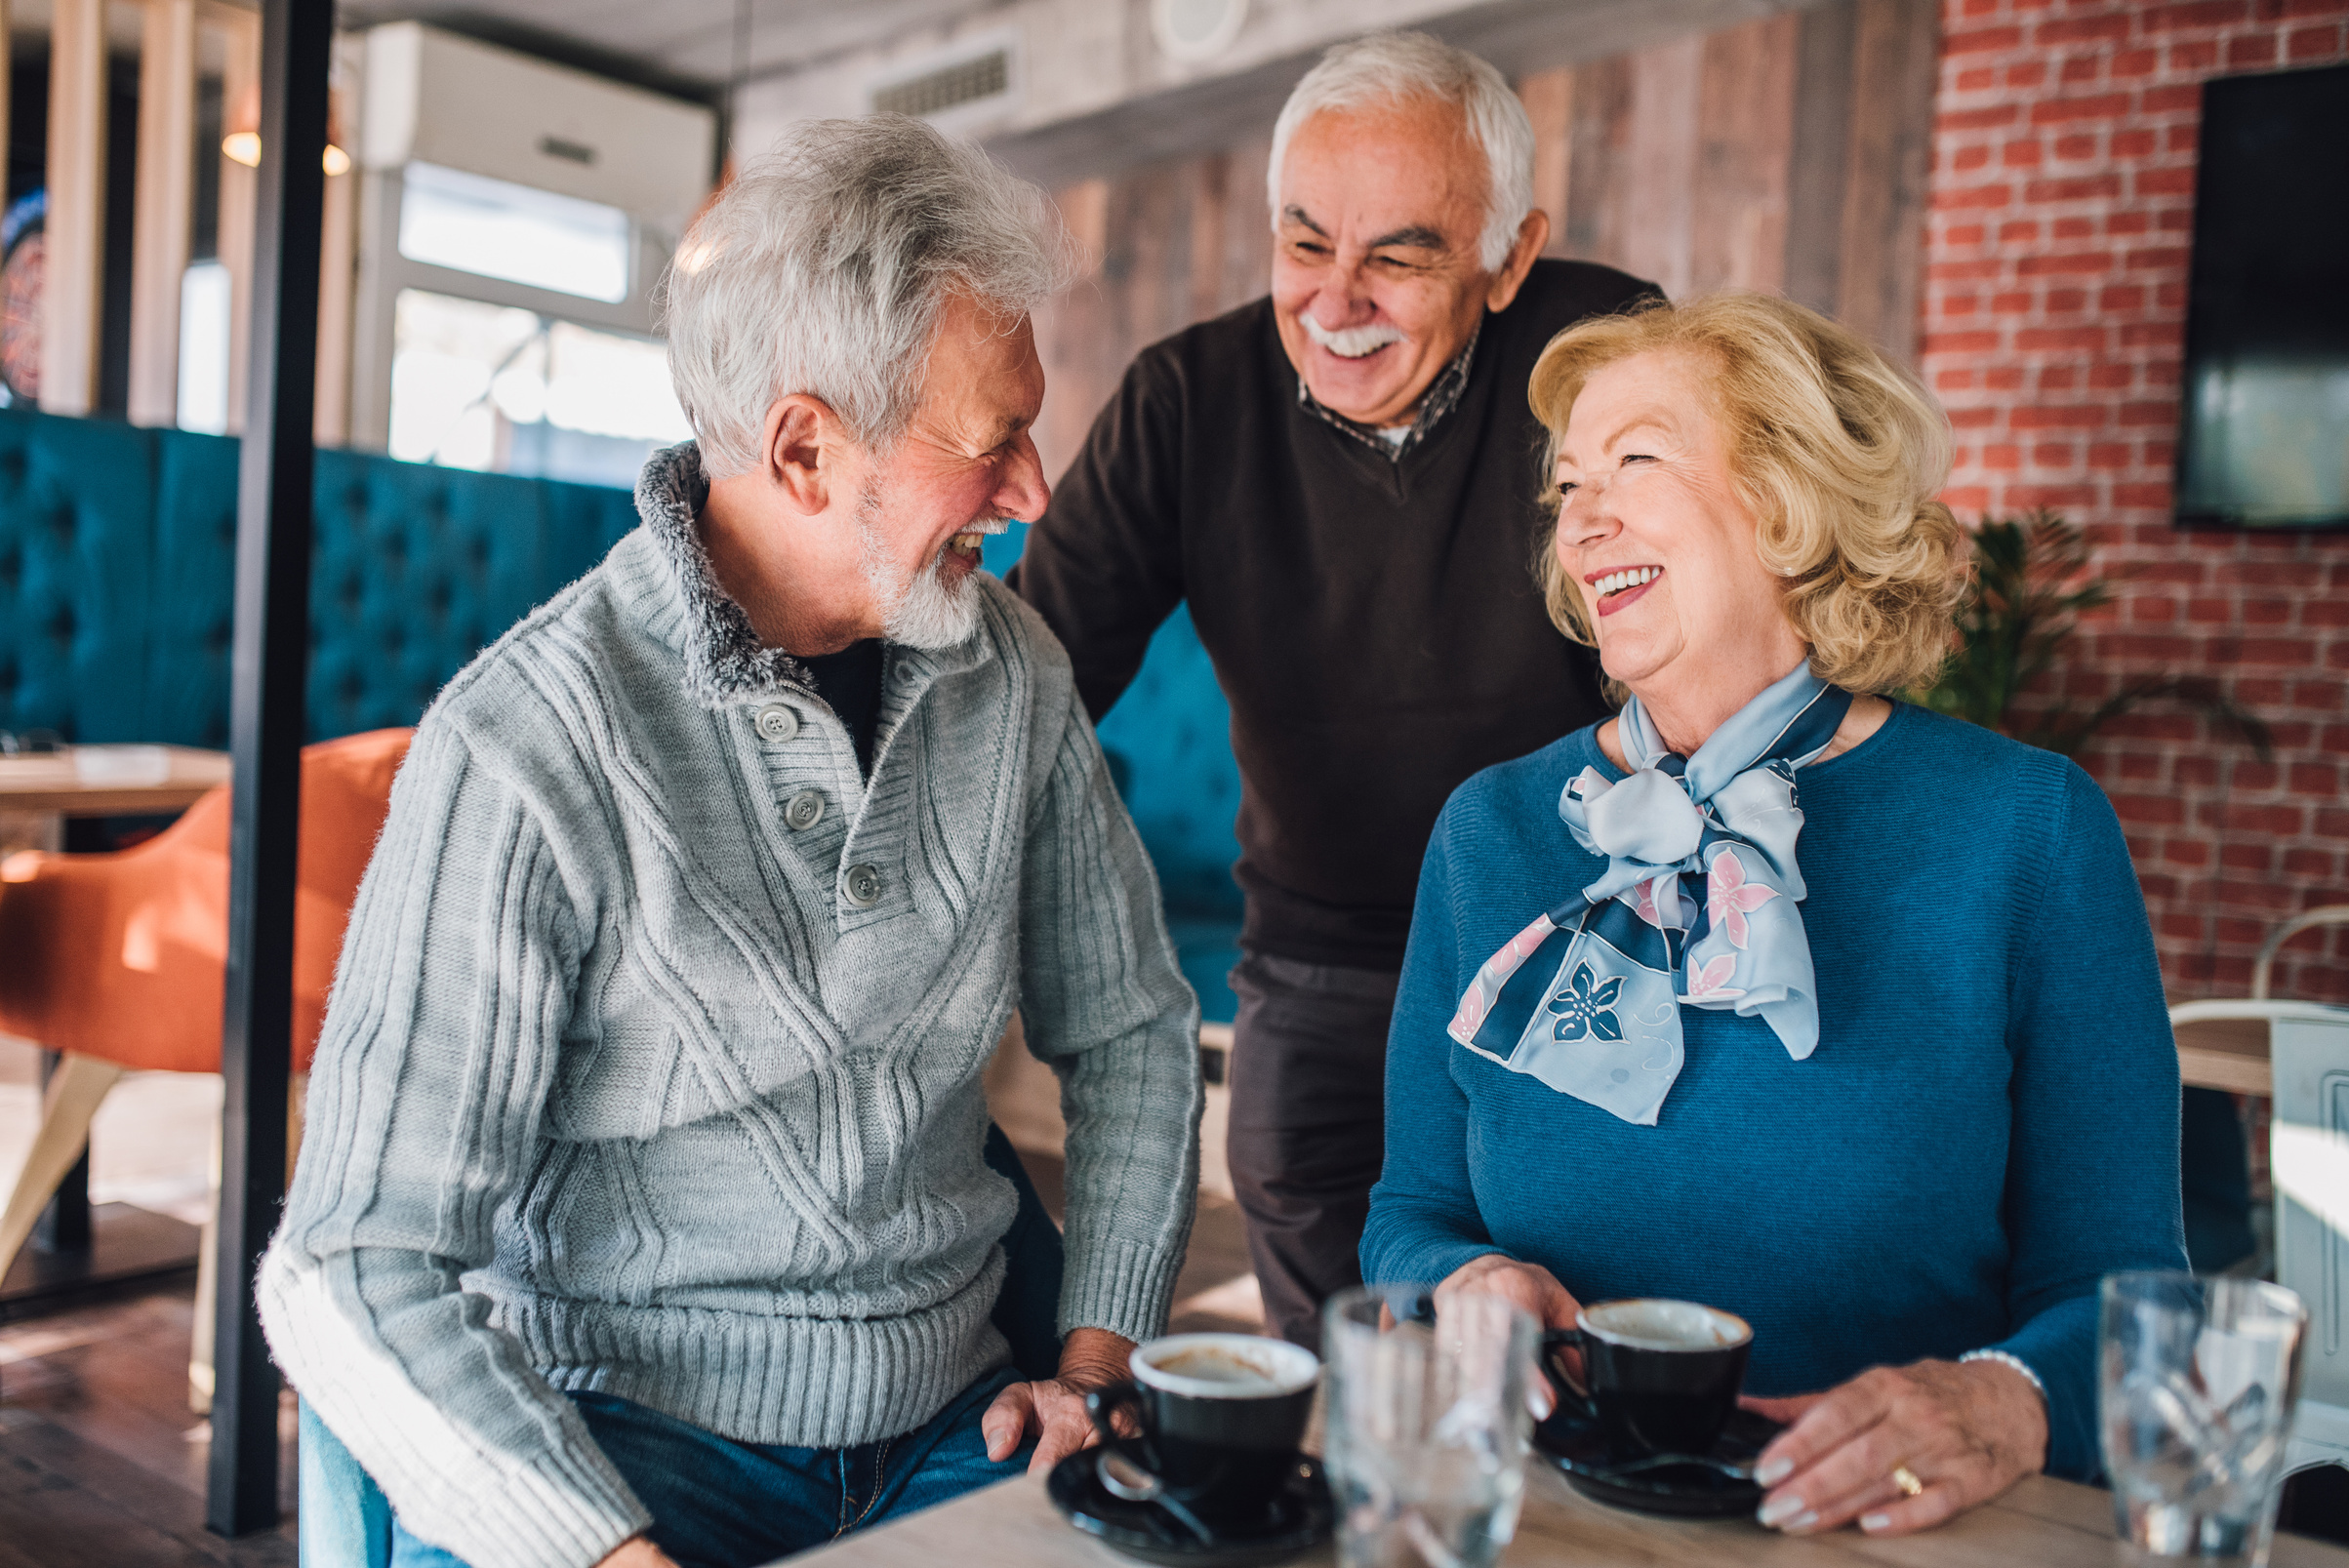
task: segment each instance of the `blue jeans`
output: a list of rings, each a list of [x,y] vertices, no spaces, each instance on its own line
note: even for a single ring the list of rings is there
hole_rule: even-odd
[[[1033,1441],[1002,1463],[989,1460],[979,1422],[997,1393],[1020,1376],[1009,1366],[975,1382],[927,1424],[908,1434],[841,1450],[739,1443],[618,1397],[593,1393],[571,1394],[596,1443],[655,1516],[648,1537],[683,1568],[750,1568],[940,1503],[1023,1471],[1033,1451]],[[392,1568],[466,1568],[461,1559],[409,1534],[392,1519]]]

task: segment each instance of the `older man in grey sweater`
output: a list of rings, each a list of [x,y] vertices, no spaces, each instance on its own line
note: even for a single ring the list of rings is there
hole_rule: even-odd
[[[1043,389],[1026,312],[1057,283],[1062,242],[1036,192],[913,121],[811,124],[736,181],[686,237],[668,282],[671,370],[699,440],[655,456],[639,484],[640,530],[461,673],[423,719],[353,914],[310,1090],[307,1142],[261,1290],[271,1347],[313,1411],[383,1487],[397,1513],[395,1561],[518,1568],[759,1562],[927,1503],[1083,1445],[1083,1390],[1122,1375],[1131,1344],[1160,1329],[1192,1219],[1196,1167],[1195,1001],[1176,970],[1150,864],[1115,794],[1061,649],[1033,613],[977,566],[979,537],[1042,510],[1046,489],[1028,430]],[[1060,1376],[1024,1383],[992,1322],[1016,1193],[984,1160],[981,1070],[1013,1010],[1062,1084],[1070,1159]]]

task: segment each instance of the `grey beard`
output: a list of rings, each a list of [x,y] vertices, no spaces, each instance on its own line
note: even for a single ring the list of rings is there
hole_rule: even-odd
[[[860,496],[857,512],[862,572],[882,612],[885,637],[910,648],[936,650],[955,646],[976,631],[981,613],[977,595],[967,590],[967,582],[950,586],[943,576],[945,546],[909,578],[902,578],[876,523],[880,508],[877,495],[870,488]]]

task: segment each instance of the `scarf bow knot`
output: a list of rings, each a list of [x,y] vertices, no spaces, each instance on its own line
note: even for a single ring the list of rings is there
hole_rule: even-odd
[[[1656,768],[1645,768],[1613,784],[1588,767],[1569,788],[1569,795],[1579,794],[1578,811],[1565,819],[1585,845],[1617,861],[1655,866],[1675,865],[1696,854],[1705,827],[1704,816],[1689,798],[1683,781]]]
[[[1447,1031],[1459,1044],[1636,1124],[1651,1126],[1684,1061],[1680,1008],[1689,1006],[1762,1016],[1796,1062],[1810,1056],[1819,1034],[1814,973],[1799,906],[1807,895],[1795,853],[1802,825],[1794,774],[1828,746],[1852,698],[1819,680],[1804,663],[1737,711],[1688,759],[1668,750],[1636,696],[1623,710],[1618,733],[1633,772],[1615,782],[1587,767],[1560,792],[1559,815],[1578,845],[1608,860],[1600,877],[1526,927],[1478,970]]]

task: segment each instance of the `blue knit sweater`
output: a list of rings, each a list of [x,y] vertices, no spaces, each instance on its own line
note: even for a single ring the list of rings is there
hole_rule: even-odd
[[[1438,1280],[1477,1256],[1496,1251],[1549,1267],[1582,1302],[1653,1295],[1697,1300],[1742,1314],[1757,1332],[1747,1389],[1762,1396],[1824,1390],[1869,1367],[2003,1347],[2036,1370],[2050,1395],[2048,1470],[2080,1479],[2096,1473],[2094,1345],[2098,1278],[2113,1269],[2183,1266],[2178,1167],[2179,1075],[2142,898],[2113,811],[2093,783],[2068,761],[1913,706],[1899,705],[1874,738],[1799,775],[1805,926],[1816,965],[1822,1027],[1815,1055],[1794,1063],[1762,1019],[1683,1007],[1687,1061],[1654,1127],[1635,1126],[1452,1043],[1444,1027],[1477,968],[1539,912],[1597,877],[1604,863],[1576,846],[1556,812],[1560,789],[1587,765],[1619,780],[1589,729],[1470,779],[1448,802],[1426,856],[1388,1059],[1386,1159],[1361,1250],[1373,1281]]]

